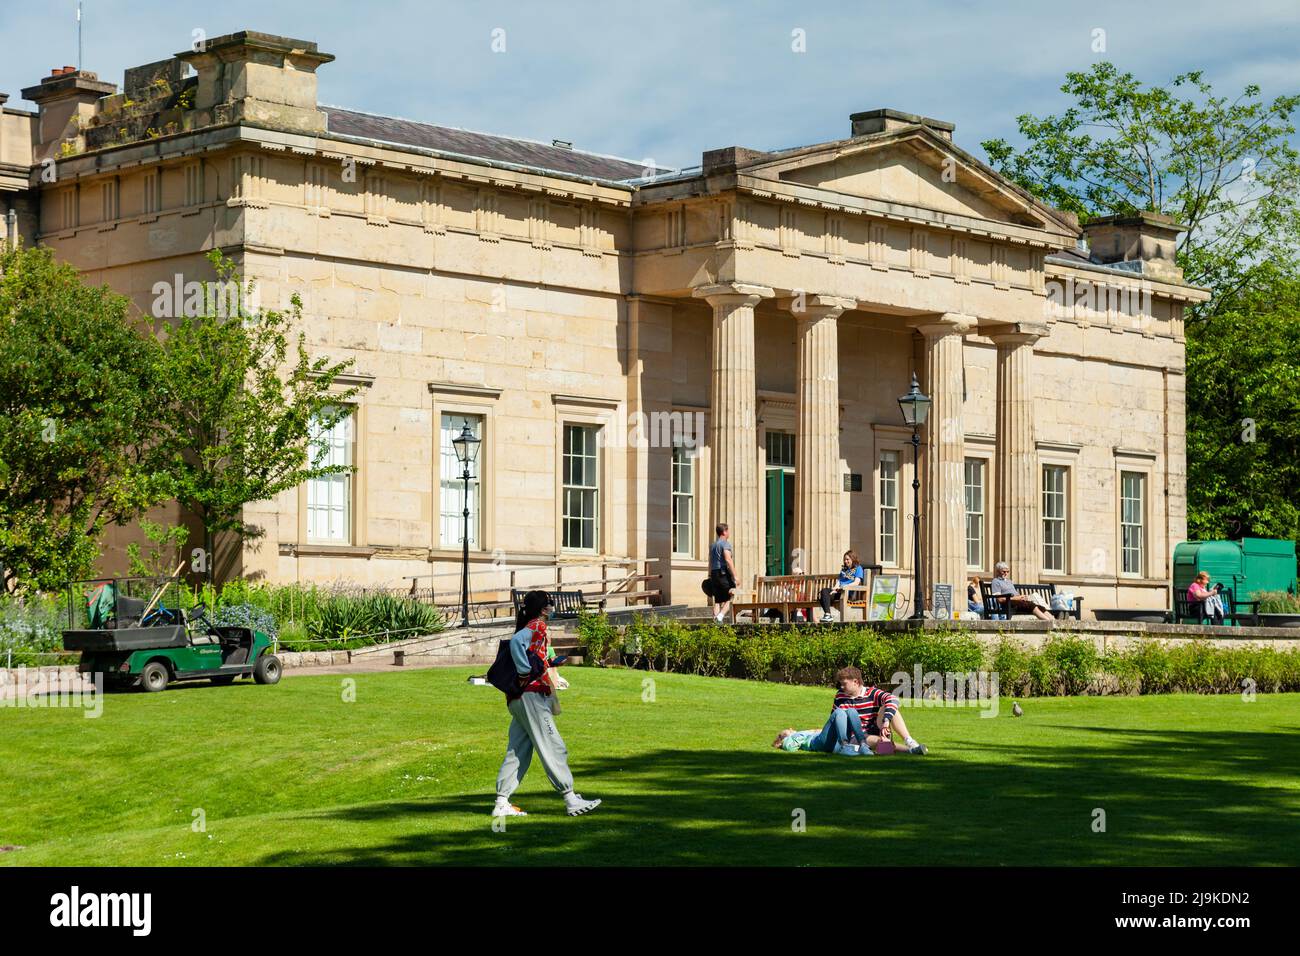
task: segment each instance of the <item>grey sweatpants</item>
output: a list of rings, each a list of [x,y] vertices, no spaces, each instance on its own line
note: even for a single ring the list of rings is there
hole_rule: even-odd
[[[507,799],[517,789],[529,767],[534,751],[538,754],[546,774],[554,788],[563,795],[573,792],[574,783],[567,762],[567,749],[557,729],[551,707],[552,696],[527,691],[517,700],[509,701],[507,705],[513,719],[509,727],[507,750],[497,778],[497,796]]]

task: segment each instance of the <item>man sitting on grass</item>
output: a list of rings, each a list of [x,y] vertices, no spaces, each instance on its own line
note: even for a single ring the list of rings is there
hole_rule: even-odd
[[[849,666],[840,669],[835,676],[837,692],[833,705],[836,711],[846,708],[859,716],[862,728],[867,735],[867,745],[876,753],[906,753],[924,756],[928,749],[912,737],[898,709],[898,697],[880,688],[865,686],[861,672],[857,667]],[[904,741],[905,747],[898,747],[893,743],[891,731]]]

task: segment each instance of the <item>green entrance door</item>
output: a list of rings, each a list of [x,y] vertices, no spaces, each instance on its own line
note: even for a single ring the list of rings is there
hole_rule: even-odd
[[[793,529],[794,473],[781,468],[769,468],[766,472],[766,542],[766,575],[783,575],[789,573],[789,545]]]

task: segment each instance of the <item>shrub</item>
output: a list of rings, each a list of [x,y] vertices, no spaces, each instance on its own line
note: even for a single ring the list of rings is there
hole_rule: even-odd
[[[1089,688],[1100,669],[1100,657],[1092,640],[1085,638],[1053,636],[1045,642],[1039,654],[1045,663],[1045,669],[1038,677],[1041,682],[1039,693],[1046,695],[1058,693],[1071,696],[1083,693]]]
[[[602,666],[609,652],[620,646],[620,633],[605,614],[582,611],[577,626],[579,641],[584,651],[584,661]]]
[[[681,671],[711,676],[734,675],[763,680],[775,674],[781,682],[829,684],[836,669],[852,663],[860,668],[867,682],[889,687],[900,672],[911,677],[918,666],[923,673],[968,674],[989,667],[998,674],[1000,694],[1015,696],[1054,696],[1093,693],[1165,693],[1173,691],[1236,693],[1252,685],[1261,692],[1300,690],[1300,650],[1280,652],[1271,647],[1214,648],[1203,640],[1178,647],[1144,639],[1120,651],[1100,653],[1090,638],[1054,634],[1036,651],[1006,636],[989,649],[969,632],[953,629],[883,633],[870,626],[812,627],[802,625],[731,627],[639,615],[620,630],[602,613],[582,615],[577,631],[590,663],[600,663],[611,649],[621,652],[626,662],[654,670]]]
[[[1171,647],[1168,653],[1171,682],[1176,691],[1215,693],[1222,684],[1220,658],[1228,652],[1215,650],[1205,641],[1195,641],[1187,644]]]
[[[1111,651],[1103,655],[1100,661],[1102,671],[1112,679],[1115,692],[1126,695],[1140,693],[1142,689],[1141,670],[1131,656],[1122,652]]]
[[[1168,647],[1160,642],[1141,641],[1124,655],[1131,661],[1140,676],[1141,694],[1169,693],[1173,688],[1173,684]]]
[[[1003,636],[993,651],[990,662],[991,670],[998,674],[1000,693],[1011,696],[1024,696],[1031,692],[1033,677],[1031,668],[1033,655],[1022,643]]]
[[[293,621],[282,626],[279,635],[280,648],[289,651],[301,651],[310,650],[310,639],[305,625],[299,621]]]
[[[62,631],[65,626],[66,607],[57,595],[32,594],[20,599],[0,596],[0,666],[29,666],[48,665],[74,659],[76,655],[64,654],[62,646]]]
[[[1262,591],[1254,594],[1253,599],[1260,601],[1259,613],[1300,614],[1300,593],[1290,593],[1283,591]]]
[[[306,631],[313,641],[352,647],[374,642],[377,637],[409,637],[439,632],[443,626],[441,614],[435,607],[415,601],[380,594],[361,597],[336,596],[317,605],[314,616],[306,620]]]
[[[274,639],[278,634],[278,627],[275,618],[268,610],[249,603],[243,604],[224,604],[208,616],[214,625],[242,627],[263,632]]]
[[[745,677],[756,680],[767,680],[774,666],[778,640],[776,636],[758,633],[750,635],[747,639],[738,639],[737,655],[741,669]]]

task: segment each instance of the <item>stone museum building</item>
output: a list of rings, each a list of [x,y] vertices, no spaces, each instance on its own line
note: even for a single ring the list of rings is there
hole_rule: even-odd
[[[1084,595],[1087,607],[1167,606],[1172,547],[1186,534],[1184,308],[1209,296],[1185,283],[1172,255],[1179,225],[1152,214],[1087,223],[1045,205],[959,147],[952,123],[881,108],[845,117],[842,139],[775,151],[735,145],[703,152],[699,166],[679,171],[543,143],[319,104],[316,71],[334,59],[311,42],[248,31],[127,72],[121,89],[90,72],[61,67],[20,93],[35,111],[0,105],[0,204],[11,240],[38,242],[151,313],[160,285],[212,277],[204,253],[220,247],[257,283],[262,306],[279,307],[300,293],[310,350],[353,362],[347,416],[320,441],[354,470],[249,507],[246,518],[267,533],[233,555],[236,571],[270,580],[402,585],[407,578],[455,572],[461,562],[463,490],[451,440],[467,424],[483,443],[470,490],[470,549],[475,567],[654,558],[664,601],[699,603],[714,523],[729,522],[742,584],[756,574],[835,571],[846,548],[912,582],[912,446],[897,403],[915,374],[934,407],[919,434],[924,577],[956,587],[1005,559],[1018,582],[1054,582]]]

